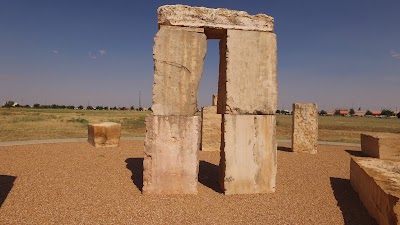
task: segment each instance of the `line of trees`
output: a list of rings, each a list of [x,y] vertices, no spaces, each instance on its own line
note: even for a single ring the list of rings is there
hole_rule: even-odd
[[[98,106],[94,107],[89,105],[90,106],[85,107],[81,105],[77,107],[76,107],[72,105],[59,105],[55,104],[47,105],[42,105],[38,103],[36,103],[32,106],[28,105],[23,105],[23,106],[13,101],[8,101],[4,103],[3,108],[9,108],[13,107],[18,108],[25,108],[46,109],[68,109],[89,110],[133,110],[142,111],[145,109],[142,107],[135,108],[134,106],[129,107],[119,107],[113,106],[115,107],[102,106]],[[151,107],[150,109],[146,109],[151,111]]]

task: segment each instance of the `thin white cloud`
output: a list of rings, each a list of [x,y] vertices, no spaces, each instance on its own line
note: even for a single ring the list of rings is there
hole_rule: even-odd
[[[101,49],[102,50],[95,51],[91,51],[87,54],[89,54],[89,58],[95,59],[101,57],[103,57],[107,55],[107,50]]]
[[[107,53],[107,51],[103,49],[98,51],[101,56],[105,56]]]
[[[96,59],[97,57],[96,53],[90,52],[89,53],[89,58]]]
[[[55,55],[59,55],[60,54],[60,50],[56,49],[54,49],[50,52]]]
[[[392,57],[396,59],[400,59],[400,52],[394,51],[396,50],[391,50],[390,53]]]

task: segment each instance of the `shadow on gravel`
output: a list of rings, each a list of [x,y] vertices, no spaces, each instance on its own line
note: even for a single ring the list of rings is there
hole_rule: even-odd
[[[353,156],[362,157],[368,157],[368,155],[367,155],[361,151],[353,150],[345,150],[346,152]]]
[[[330,177],[331,186],[333,190],[335,197],[337,201],[337,204],[340,208],[342,212],[345,225],[357,225],[361,224],[366,225],[373,225],[377,224],[374,219],[370,216],[360,200],[357,193],[353,189],[351,185],[350,180],[346,179]]]
[[[198,181],[205,186],[219,193],[223,193],[220,187],[219,182],[219,168],[218,166],[202,160],[199,163],[199,168]]]
[[[15,176],[1,175],[0,176],[0,209],[1,207],[5,201],[14,184],[14,182],[16,179],[16,177]]]
[[[278,146],[277,149],[277,150],[287,152],[292,152],[292,149],[287,147]]]
[[[142,192],[143,186],[143,158],[129,158],[124,161],[127,163],[126,168],[130,170],[132,174],[131,178],[133,182],[140,191]]]

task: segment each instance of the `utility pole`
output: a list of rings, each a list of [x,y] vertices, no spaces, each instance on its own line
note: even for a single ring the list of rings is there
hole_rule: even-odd
[[[141,89],[139,89],[139,108],[141,108]]]

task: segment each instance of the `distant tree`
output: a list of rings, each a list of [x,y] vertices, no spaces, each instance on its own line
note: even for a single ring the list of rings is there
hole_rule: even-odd
[[[132,106],[131,105],[130,110],[135,110],[134,106]]]
[[[355,113],[354,109],[352,107],[349,112],[349,113],[352,117]]]
[[[14,106],[15,102],[13,101],[8,101],[2,106],[5,108],[9,108]]]
[[[397,115],[398,118],[400,118],[400,111]]]
[[[30,105],[25,105],[24,108],[30,108]]]
[[[281,114],[281,111],[280,110],[276,110],[276,114]]]
[[[371,114],[373,113],[369,110],[367,110],[365,114],[367,116],[373,115]]]
[[[361,111],[361,107],[360,108],[359,106],[358,111]]]
[[[340,110],[335,110],[334,115],[340,115]]]
[[[32,106],[35,108],[40,108],[40,104],[36,103]]]
[[[13,107],[17,107],[18,108],[22,106],[19,104],[17,104]]]
[[[152,107],[148,108],[148,110],[152,112],[152,108],[150,108]]]
[[[91,106],[87,106],[86,109],[88,110],[92,110],[95,109]]]
[[[76,108],[72,105],[69,105],[65,108],[70,109],[74,109]]]
[[[117,107],[115,106],[112,108],[110,109],[114,110],[117,110]]]
[[[328,113],[324,110],[321,110],[319,113],[319,115],[326,115]]]
[[[81,104],[79,107],[78,105],[78,109],[82,110],[84,108]]]
[[[50,107],[50,108],[55,109],[59,108],[58,107],[58,105],[54,104],[53,103]]]
[[[125,107],[121,107],[120,110],[127,110],[127,108]]]
[[[139,111],[143,111],[143,107],[139,107],[138,109]]]
[[[104,110],[109,110],[109,107],[105,106],[107,107],[104,107]]]
[[[388,109],[384,109],[381,111],[381,115],[384,115],[390,117],[388,116],[393,116],[394,112]]]
[[[105,109],[101,106],[96,106],[96,110],[102,110]]]

